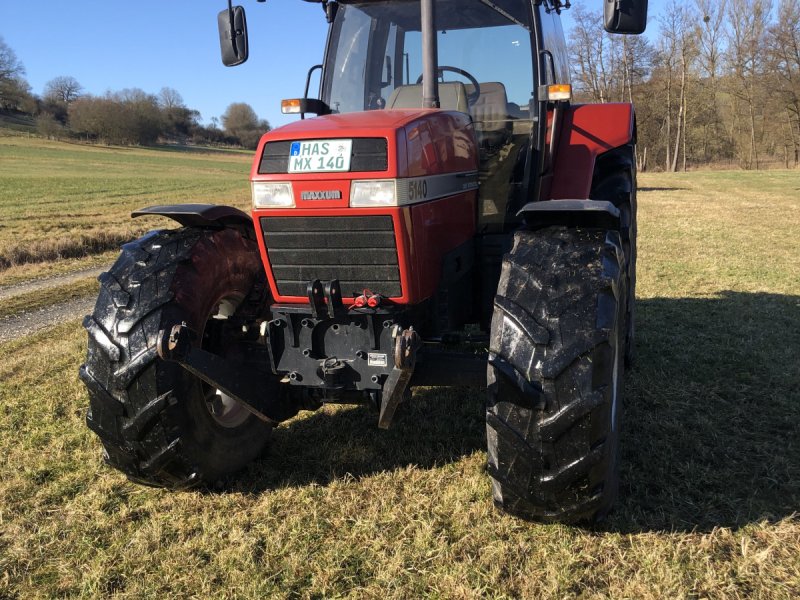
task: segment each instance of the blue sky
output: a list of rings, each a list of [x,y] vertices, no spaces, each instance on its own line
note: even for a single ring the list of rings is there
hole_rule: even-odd
[[[221,115],[229,103],[241,101],[251,104],[258,114],[275,126],[293,120],[280,114],[280,99],[302,95],[308,68],[321,61],[327,27],[320,5],[295,0],[239,1],[247,10],[251,46],[249,62],[236,68],[226,68],[220,62],[216,14],[227,6],[226,0],[140,0],[127,2],[118,0],[41,0],[25,2],[21,0],[0,0],[0,34],[25,66],[28,80],[36,94],[41,94],[46,82],[59,75],[75,76],[87,92],[95,94],[135,87],[154,93],[167,86],[178,90],[189,107],[199,110],[205,122]],[[651,20],[665,0],[650,0]],[[602,0],[582,0],[599,4]]]

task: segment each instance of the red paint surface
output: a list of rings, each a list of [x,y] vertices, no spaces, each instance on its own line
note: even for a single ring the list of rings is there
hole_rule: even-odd
[[[573,105],[567,108],[563,118],[555,161],[555,172],[547,199],[588,199],[590,190],[595,161],[598,155],[628,143],[634,138],[634,117],[633,106],[627,102],[614,104],[599,104]]]
[[[478,156],[471,119],[463,113],[434,110],[390,110],[327,116],[302,120],[273,131],[262,137],[251,170],[251,181],[290,181],[293,185],[296,209],[254,209],[252,213],[260,250],[274,301],[280,303],[308,303],[307,297],[279,296],[261,231],[260,222],[261,217],[322,216],[336,217],[370,215],[387,215],[392,216],[397,246],[402,295],[388,300],[400,304],[415,304],[434,295],[441,276],[442,258],[445,254],[475,236],[477,190],[429,202],[403,207],[349,208],[350,185],[353,180],[398,178],[475,171],[478,167]],[[382,172],[365,172],[260,175],[258,171],[264,144],[273,141],[296,141],[312,139],[361,138],[383,138],[387,139],[388,169]],[[302,191],[339,190],[342,194],[342,200],[300,200]],[[352,304],[353,299],[344,299],[345,304]]]

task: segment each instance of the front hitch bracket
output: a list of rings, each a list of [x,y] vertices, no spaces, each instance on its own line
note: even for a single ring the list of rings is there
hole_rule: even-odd
[[[417,352],[423,343],[415,329],[411,326],[408,330],[398,331],[395,337],[394,365],[386,380],[383,390],[383,396],[378,425],[382,429],[388,429],[393,421],[395,413],[403,398],[414,371]]]

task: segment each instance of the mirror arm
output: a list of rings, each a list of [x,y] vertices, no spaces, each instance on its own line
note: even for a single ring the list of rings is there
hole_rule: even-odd
[[[238,56],[238,48],[236,42],[236,34],[233,9],[232,0],[228,0],[228,10],[230,26],[230,33],[231,37],[230,39],[232,46],[237,52],[237,58]]]
[[[309,98],[309,93],[310,87],[312,74],[317,70],[321,70],[324,66],[322,64],[313,65],[309,70],[307,74],[307,78],[305,87],[304,98]]]

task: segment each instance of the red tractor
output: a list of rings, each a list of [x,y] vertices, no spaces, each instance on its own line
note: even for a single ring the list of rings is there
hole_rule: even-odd
[[[181,228],[156,231],[124,246],[120,258],[102,277],[95,312],[83,321],[89,336],[88,356],[80,371],[91,398],[86,422],[104,444],[106,461],[135,481],[174,489],[212,483],[246,465],[263,451],[274,425],[327,403],[368,403],[377,406],[378,426],[386,429],[413,386],[474,385],[489,388],[486,409],[488,465],[496,505],[511,513],[538,520],[575,522],[600,518],[610,509],[617,491],[622,374],[632,357],[636,245],[635,121],[631,104],[572,105],[567,53],[559,17],[569,0],[321,0],[330,32],[321,69],[319,97],[284,101],[283,110],[301,118],[262,137],[251,169],[252,213],[217,205],[155,206],[133,214],[170,216]],[[233,66],[247,60],[248,44],[244,10],[230,5],[219,16],[223,63]],[[605,28],[614,33],[642,33],[646,20],[647,0],[605,0]]]

